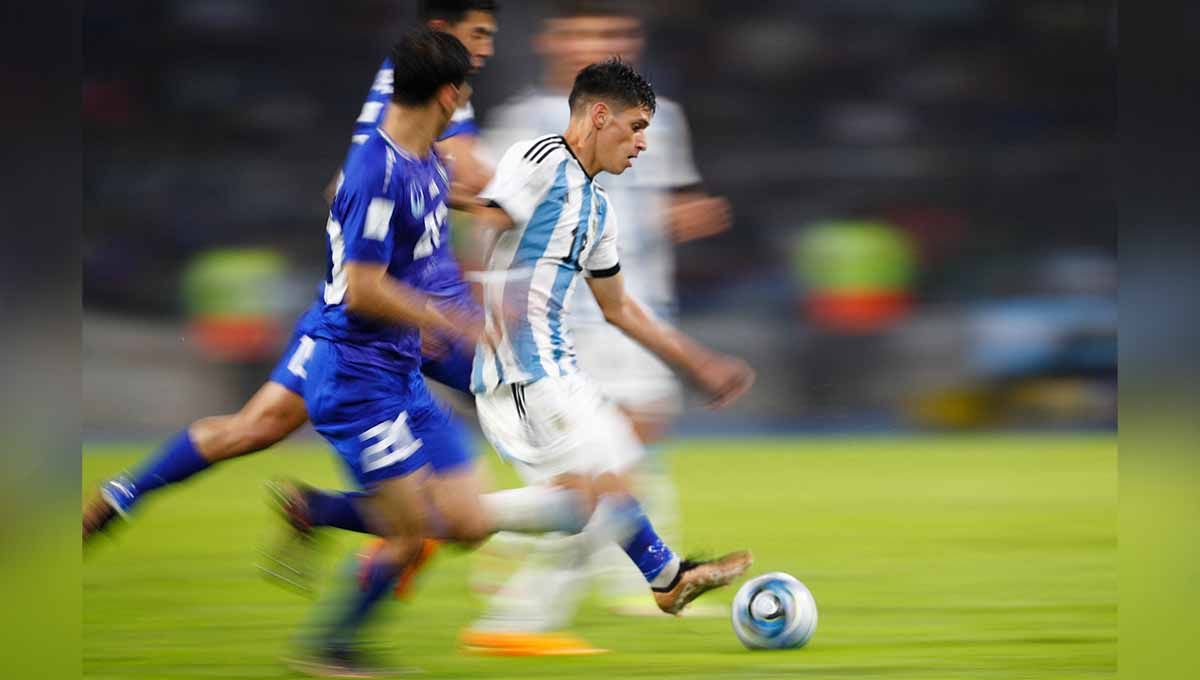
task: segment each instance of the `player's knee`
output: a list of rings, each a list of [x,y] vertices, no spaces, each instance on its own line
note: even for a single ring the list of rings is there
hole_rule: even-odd
[[[416,557],[422,543],[419,538],[404,536],[393,536],[383,540],[376,550],[370,554],[370,563],[379,566],[390,566],[398,571],[406,563]]]
[[[472,544],[481,542],[489,537],[492,532],[492,526],[489,520],[481,513],[475,513],[470,516],[458,518],[453,527],[453,533],[456,540],[461,543]]]

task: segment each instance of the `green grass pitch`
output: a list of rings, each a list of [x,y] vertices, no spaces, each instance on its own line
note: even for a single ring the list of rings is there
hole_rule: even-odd
[[[580,614],[576,631],[611,654],[571,658],[480,658],[455,651],[455,634],[479,612],[480,602],[465,586],[472,558],[444,549],[424,573],[412,602],[390,606],[373,632],[386,642],[384,660],[424,670],[423,677],[560,678],[878,678],[892,680],[942,678],[1112,678],[1116,671],[1117,588],[1116,581],[1117,444],[1113,436],[847,437],[678,441],[669,446],[668,461],[679,489],[686,550],[753,549],[757,558],[751,574],[783,569],[810,586],[821,610],[817,633],[807,648],[780,652],[746,652],[724,618],[619,618],[589,601]],[[297,443],[227,465],[149,500],[135,522],[87,547],[83,569],[83,669],[87,678],[293,678],[279,660],[310,611],[311,602],[262,581],[253,567],[256,552],[275,527],[260,483],[280,474],[340,487],[341,475],[322,444]],[[142,447],[97,445],[84,447],[83,491],[144,455]],[[488,456],[500,485],[512,485],[512,475]],[[733,588],[705,596],[710,602],[729,603]],[[340,561],[336,550],[324,562],[328,572]]]

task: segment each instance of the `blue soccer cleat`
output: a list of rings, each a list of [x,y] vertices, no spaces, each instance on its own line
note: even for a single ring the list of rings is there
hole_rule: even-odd
[[[138,498],[136,487],[129,477],[123,475],[107,481],[102,484],[97,495],[84,511],[82,525],[84,542],[92,536],[105,529],[112,520],[117,517],[127,518]]]
[[[100,492],[102,499],[119,515],[123,518],[127,518],[137,500],[137,490],[132,480],[127,476],[121,475],[104,483],[101,487]]]

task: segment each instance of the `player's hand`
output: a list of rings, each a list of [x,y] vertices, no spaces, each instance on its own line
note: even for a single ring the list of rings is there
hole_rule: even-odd
[[[731,226],[732,210],[729,201],[722,197],[696,195],[697,197],[680,196],[676,198],[668,211],[667,225],[674,242],[679,243],[715,235],[727,230]]]
[[[486,338],[483,315],[476,310],[456,308],[452,306],[438,307],[431,300],[426,307],[428,321],[421,329],[422,355],[436,357],[442,356],[448,351],[450,344],[458,344],[465,348],[472,348],[482,339]]]
[[[693,378],[699,387],[709,395],[710,399],[708,406],[714,409],[723,408],[731,404],[749,390],[755,379],[755,372],[744,360],[724,355],[715,355],[698,363],[693,372]]]
[[[438,359],[445,357],[448,353],[450,348],[449,342],[437,332],[424,330],[420,333],[421,349],[421,353],[423,357]]]

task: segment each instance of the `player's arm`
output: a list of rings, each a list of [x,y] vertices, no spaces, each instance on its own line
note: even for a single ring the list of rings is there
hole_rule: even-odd
[[[706,193],[701,186],[701,177],[694,161],[689,126],[682,109],[673,102],[662,102],[654,123],[659,133],[668,136],[660,141],[661,151],[667,154],[665,161],[655,179],[671,194],[666,208],[665,223],[673,242],[680,243],[710,237],[728,230],[732,223],[732,212],[729,200]]]
[[[452,180],[448,202],[451,208],[466,210],[474,203],[476,197],[490,181],[492,173],[490,166],[478,157],[478,138],[472,134],[458,134],[440,141],[436,145],[439,156],[447,162]]]
[[[730,404],[748,390],[754,380],[754,371],[744,361],[712,351],[665,323],[655,318],[634,298],[627,293],[618,266],[604,271],[592,271],[586,280],[606,320],[680,372],[689,377],[703,390],[710,395],[714,408]]]
[[[347,285],[345,303],[347,311],[357,315],[393,324],[413,326],[423,330],[453,337],[463,337],[469,340],[476,340],[478,334],[471,324],[464,325],[465,319],[451,319],[437,309],[431,298],[389,275],[386,264],[366,261],[348,261],[345,266]]]
[[[531,159],[522,158],[527,146],[515,145],[507,150],[485,187],[462,208],[476,218],[477,225],[493,232],[500,232],[512,228],[515,224],[527,222],[553,179],[553,165],[549,163],[539,165]]]
[[[714,236],[729,229],[732,221],[732,211],[729,201],[723,197],[710,195],[690,187],[672,191],[667,212],[667,223],[673,242],[678,243]]]

